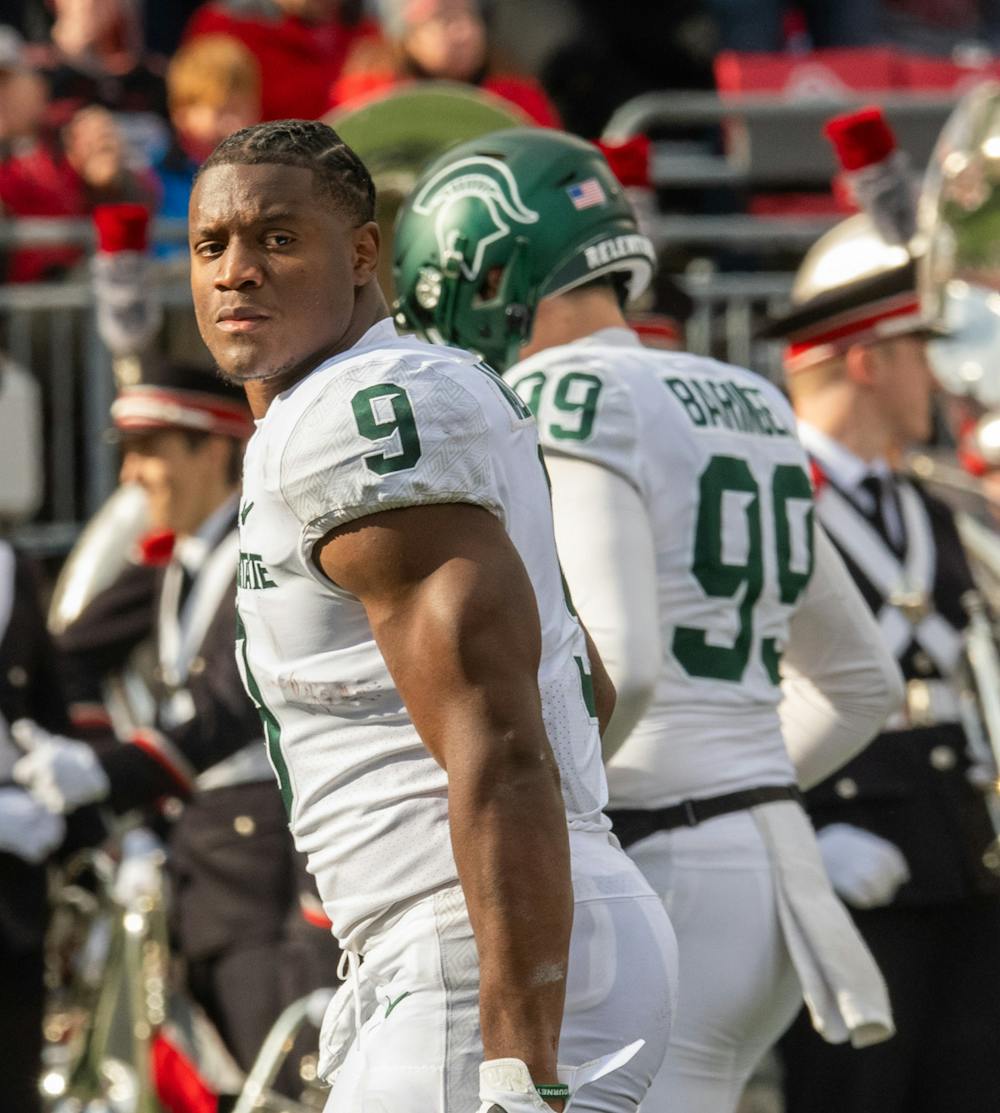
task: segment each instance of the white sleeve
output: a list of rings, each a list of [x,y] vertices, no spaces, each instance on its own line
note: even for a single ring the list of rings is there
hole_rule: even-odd
[[[616,710],[602,740],[605,760],[618,749],[643,714],[653,693],[661,662],[654,547],[647,512],[635,488],[618,473],[586,461],[555,455],[545,457],[552,485],[555,530],[560,559],[578,613],[591,634],[617,690]]]
[[[303,524],[301,543],[306,552],[331,529],[380,511],[422,505],[460,502],[480,505],[503,519],[504,511],[493,468],[489,419],[475,393],[461,384],[456,377],[427,364],[416,369],[399,360],[376,362],[332,378],[299,419],[283,451],[280,469],[280,488],[283,499]]]
[[[904,699],[903,681],[898,665],[885,644],[878,625],[825,532],[817,525],[815,529],[815,562],[813,574],[800,605],[791,620],[788,645],[782,659],[782,701],[779,711],[786,744],[803,789],[817,784],[860,752]]]

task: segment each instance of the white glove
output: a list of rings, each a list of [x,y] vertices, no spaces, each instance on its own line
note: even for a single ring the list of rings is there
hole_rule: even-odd
[[[21,719],[12,724],[11,731],[16,741],[28,753],[17,761],[12,771],[13,779],[28,789],[37,800],[54,812],[69,813],[82,805],[103,799],[110,790],[109,781],[92,749],[85,743],[50,734],[31,720]]]
[[[552,1107],[543,1100],[539,1094],[525,1064],[519,1059],[505,1058],[485,1061],[480,1066],[480,1093],[481,1105],[477,1113],[552,1113]]]
[[[884,906],[891,902],[900,886],[909,880],[910,872],[905,858],[899,848],[889,841],[864,829],[848,824],[838,823],[822,828],[816,836],[824,866],[833,888],[844,901],[860,910]]]
[[[140,827],[129,831],[123,837],[121,843],[122,860],[118,868],[112,888],[113,900],[127,908],[143,896],[154,897],[162,891],[162,881],[161,872],[165,857],[161,843],[149,830]]]
[[[11,787],[0,788],[0,851],[17,856],[31,864],[39,864],[61,843],[65,834],[65,822],[62,816],[54,814],[23,789]]]

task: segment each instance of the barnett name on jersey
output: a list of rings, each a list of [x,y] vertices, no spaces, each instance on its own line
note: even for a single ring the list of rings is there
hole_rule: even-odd
[[[238,657],[249,694],[260,710],[272,764],[280,783],[296,844],[305,853],[336,934],[349,949],[361,950],[370,927],[401,904],[458,880],[448,832],[447,775],[423,746],[375,642],[360,600],[332,584],[313,561],[316,543],[336,527],[391,508],[458,502],[478,505],[499,518],[519,553],[535,590],[542,635],[539,683],[545,727],[559,767],[570,829],[606,831],[610,825],[603,813],[607,795],[583,632],[565,596],[556,553],[548,491],[534,420],[514,393],[469,353],[398,336],[389,319],[373,326],[353,348],[328,360],[270,404],[246,450],[240,524]]]
[[[636,488],[647,511],[654,547],[663,659],[653,699],[643,718],[608,764],[608,776],[614,807],[653,809],[687,798],[725,793],[760,785],[794,783],[795,775],[782,738],[778,715],[780,658],[796,603],[809,581],[813,564],[812,497],[806,457],[797,439],[792,411],[778,390],[751,372],[698,356],[645,349],[631,330],[610,327],[579,341],[540,352],[509,369],[505,377],[536,414],[544,452],[578,458],[612,470]]]

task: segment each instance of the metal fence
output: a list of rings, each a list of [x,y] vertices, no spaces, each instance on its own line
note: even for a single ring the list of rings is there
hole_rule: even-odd
[[[114,387],[110,358],[98,335],[88,271],[83,267],[61,283],[0,287],[0,318],[7,355],[32,371],[42,386],[44,408],[46,496],[42,515],[18,531],[20,541],[37,552],[66,552],[84,523],[115,487],[118,454],[105,434]],[[954,102],[954,98],[848,94],[844,99],[791,103],[775,96],[723,99],[711,94],[670,93],[642,96],[619,109],[605,134],[619,140],[650,129],[705,126],[724,130],[740,127],[740,141],[717,145],[660,139],[654,145],[653,180],[660,188],[751,188],[780,154],[796,173],[815,170],[819,122],[847,105],[876,98],[886,105],[891,119],[904,130],[918,128],[926,149]],[[755,328],[771,313],[786,304],[793,275],[787,270],[762,270],[770,260],[790,268],[835,217],[760,217],[737,212],[718,215],[654,213],[648,215],[648,231],[658,246],[688,261],[679,281],[695,302],[686,344],[695,353],[713,355],[776,377],[779,372],[776,347],[753,340]],[[89,220],[39,219],[0,223],[0,249],[47,245],[74,245],[91,252],[94,232]],[[190,297],[182,265],[162,272],[159,288],[167,319],[160,341],[168,346],[173,334],[191,330]],[[185,221],[154,221],[153,238],[157,244],[179,244],[186,239]]]
[[[38,520],[18,528],[18,543],[40,555],[66,553],[84,524],[113,490],[117,475],[117,449],[106,434],[109,426],[108,411],[115,390],[109,354],[98,336],[90,284],[84,278],[57,284],[0,287],[0,316],[3,320],[6,350],[10,357],[33,372],[42,387],[45,439],[43,447],[46,482],[45,505]],[[691,265],[680,281],[696,305],[688,327],[688,349],[775,374],[777,370],[774,346],[753,341],[753,330],[770,311],[786,302],[791,274],[719,274],[707,260]],[[159,287],[165,310],[164,336],[191,329],[190,296],[186,281],[173,275]]]
[[[44,442],[42,448],[45,482],[43,509],[35,521],[20,526],[15,533],[20,544],[39,555],[67,552],[83,525],[113,490],[117,479],[118,453],[107,435],[109,407],[115,391],[110,355],[98,335],[92,290],[86,265],[82,265],[60,282],[0,286],[0,330],[4,351],[13,361],[30,370],[39,382],[42,397]],[[68,244],[93,249],[93,230],[90,221],[61,219],[8,221],[0,225],[0,249]],[[179,319],[190,314],[190,296],[185,278],[174,268],[161,271],[159,292],[166,312],[164,335],[169,335]],[[161,243],[176,243],[187,238],[184,221],[158,222],[154,232]]]

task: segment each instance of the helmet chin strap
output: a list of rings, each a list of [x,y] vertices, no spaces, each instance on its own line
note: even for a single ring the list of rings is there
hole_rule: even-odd
[[[504,271],[495,300],[504,306],[503,329],[504,359],[501,371],[517,362],[521,346],[529,339],[535,314],[535,305],[531,303],[529,285],[527,281],[528,268],[526,264],[530,248],[527,237],[516,237],[513,249]]]

